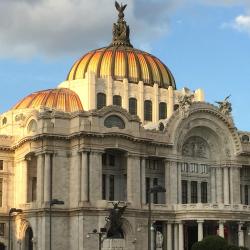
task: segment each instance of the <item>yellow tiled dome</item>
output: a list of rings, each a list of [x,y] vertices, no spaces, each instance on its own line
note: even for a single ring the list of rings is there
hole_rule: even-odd
[[[133,82],[138,83],[138,81],[143,81],[147,85],[153,85],[154,83],[158,83],[160,87],[167,88],[171,86],[175,89],[176,87],[174,78],[172,74],[165,64],[161,62],[158,58],[148,53],[134,48],[129,46],[111,46],[91,51],[86,54],[74,64],[68,75],[67,80],[84,79],[86,71],[91,71],[95,73],[99,79],[100,78],[111,76],[115,80],[122,80],[125,78],[127,78],[129,82]]]
[[[36,92],[33,93],[24,98],[15,105],[12,109],[20,109],[33,108],[38,109],[42,107],[44,107],[59,110],[66,112],[70,112],[81,111],[83,110],[82,104],[78,95],[73,91],[69,89],[63,88],[59,88],[57,89],[52,89],[44,90]]]

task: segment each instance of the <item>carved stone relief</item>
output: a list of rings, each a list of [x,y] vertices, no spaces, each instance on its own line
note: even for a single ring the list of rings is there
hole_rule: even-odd
[[[182,148],[182,155],[185,156],[201,158],[208,158],[209,156],[209,150],[208,145],[206,141],[200,137],[195,136],[190,138],[185,142]]]

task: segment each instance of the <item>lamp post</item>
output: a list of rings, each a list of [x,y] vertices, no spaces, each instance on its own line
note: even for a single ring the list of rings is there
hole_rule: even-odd
[[[152,193],[156,194],[159,193],[166,192],[166,189],[163,187],[159,185],[155,186],[154,186],[148,190],[148,250],[151,250],[151,224],[152,219],[151,216],[152,218],[151,203],[151,195]]]
[[[52,220],[51,211],[53,205],[63,205],[64,203],[64,201],[61,201],[57,199],[51,199],[49,203],[49,238],[50,236],[49,241],[49,248],[50,250],[52,249],[51,245],[52,247],[52,222],[51,224]]]
[[[23,212],[22,209],[12,208],[10,208],[8,216],[8,224],[9,228],[8,241],[8,250],[11,250],[11,217],[12,213],[21,213]]]
[[[95,229],[90,233],[87,234],[87,238],[89,238],[91,234],[98,235],[98,242],[99,248],[97,249],[101,250],[102,240],[102,236],[106,234],[107,231],[106,228],[100,228],[100,230],[98,233],[97,229]]]

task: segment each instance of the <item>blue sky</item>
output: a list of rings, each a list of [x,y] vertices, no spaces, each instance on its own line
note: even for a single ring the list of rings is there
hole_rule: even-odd
[[[213,103],[224,98],[230,94],[233,107],[233,115],[236,126],[239,130],[250,131],[250,7],[249,1],[239,0],[163,0],[127,0],[128,5],[126,19],[131,29],[131,40],[135,47],[147,50],[161,59],[171,70],[175,77],[178,88],[187,87],[193,90],[201,87],[205,91],[206,101]],[[116,14],[112,1],[104,0],[94,0],[90,3],[86,0],[18,0],[10,1],[4,0],[0,3],[0,61],[0,75],[2,83],[2,89],[0,93],[0,112],[6,111],[20,99],[33,91],[55,87],[64,80],[74,61],[88,50],[107,45],[111,39],[112,22],[116,21]]]

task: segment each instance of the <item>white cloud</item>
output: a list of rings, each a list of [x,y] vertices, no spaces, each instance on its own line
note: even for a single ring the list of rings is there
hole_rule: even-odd
[[[244,32],[246,32],[250,34],[250,15],[240,15],[236,17],[233,23],[233,27],[239,31]]]
[[[25,58],[39,55],[52,57],[71,54],[78,54],[90,49],[109,44],[112,38],[112,23],[116,21],[117,15],[114,5],[114,1],[106,0],[11,0],[0,0],[0,57],[18,57]],[[161,35],[168,31],[169,15],[175,8],[186,0],[127,0],[128,6],[126,10],[126,19],[131,29],[132,41],[136,39],[136,44],[142,44],[146,41],[152,41],[156,37]]]

